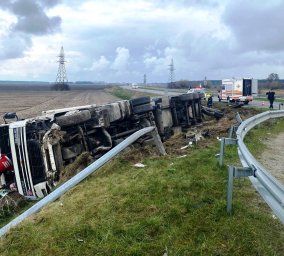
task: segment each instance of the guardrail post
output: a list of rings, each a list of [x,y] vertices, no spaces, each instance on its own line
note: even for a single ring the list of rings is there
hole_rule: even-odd
[[[239,126],[242,122],[242,119],[239,114],[238,111],[235,116],[235,117],[237,121]]]
[[[232,138],[234,133],[236,133],[236,131],[241,123],[242,123],[242,119],[239,114],[238,111],[235,116],[237,123],[238,124],[235,124],[231,125],[228,136],[230,138]]]
[[[231,213],[232,205],[233,186],[234,167],[235,166],[229,166],[228,169],[228,175],[227,192],[227,213]]]
[[[220,149],[220,153],[219,158],[220,156],[219,162],[219,166],[223,166],[224,161],[224,157],[225,145],[233,144],[237,144],[237,139],[230,138],[226,138],[222,137],[221,140]]]
[[[238,125],[231,125],[228,135],[229,138],[232,138],[233,137],[233,133],[237,132],[236,131],[236,127],[237,129]]]
[[[154,130],[150,132],[154,140],[154,142],[159,151],[161,155],[165,155],[167,154],[164,147],[159,135],[156,128]]]
[[[224,137],[221,138],[220,149],[219,162],[219,166],[223,166],[224,158],[224,153],[225,139]]]
[[[229,166],[228,169],[228,174],[227,193],[227,213],[231,213],[232,207],[233,189],[233,178],[236,177],[242,177],[255,176],[255,171],[253,168],[249,167],[241,167]]]

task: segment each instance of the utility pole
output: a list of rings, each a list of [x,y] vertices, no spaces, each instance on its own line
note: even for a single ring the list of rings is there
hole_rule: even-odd
[[[174,76],[174,69],[175,71],[173,59],[172,57],[171,62],[169,66],[169,72],[170,70],[169,79],[169,83],[170,81],[169,86],[171,88],[173,88],[174,80],[175,79]]]
[[[144,75],[144,81],[143,82],[145,87],[147,84],[147,78],[145,73]]]
[[[59,60],[56,62],[59,62],[59,65],[56,79],[54,89],[57,90],[70,90],[70,88],[68,84],[68,82],[65,65],[65,58],[63,46],[62,45],[60,52],[59,57],[58,55]]]

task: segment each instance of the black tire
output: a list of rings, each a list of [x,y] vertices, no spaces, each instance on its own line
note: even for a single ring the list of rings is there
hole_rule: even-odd
[[[141,105],[133,107],[133,112],[134,114],[138,114],[148,112],[153,110],[153,106],[150,104],[143,104],[145,105]]]
[[[183,94],[179,96],[178,97],[180,101],[188,101],[193,100],[194,96],[193,97],[193,93],[188,93],[190,94]]]
[[[131,99],[130,102],[132,106],[133,107],[146,104],[150,103],[150,97],[138,97],[140,98]]]
[[[73,113],[69,115],[56,117],[56,123],[60,126],[62,127],[67,126],[74,125],[85,122],[91,119],[91,114],[89,110],[84,110],[82,111]]]

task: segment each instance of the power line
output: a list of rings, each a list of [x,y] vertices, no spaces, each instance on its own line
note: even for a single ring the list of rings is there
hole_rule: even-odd
[[[174,74],[175,69],[174,66],[173,58],[172,57],[171,62],[169,66],[169,72],[170,70],[169,76],[169,80],[171,86],[173,84],[175,79]]]
[[[145,86],[147,83],[147,77],[145,73],[144,75],[144,81],[143,82]]]

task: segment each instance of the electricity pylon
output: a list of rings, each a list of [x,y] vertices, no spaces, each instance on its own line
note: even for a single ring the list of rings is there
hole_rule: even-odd
[[[171,60],[171,64],[169,65],[169,69],[170,73],[169,76],[169,80],[170,84],[169,82],[169,87],[172,88],[174,83],[174,78],[175,80],[174,75],[174,70],[175,70],[174,66],[173,57]]]
[[[59,56],[58,55],[59,61],[58,59],[59,65],[57,75],[54,87],[55,90],[70,90],[68,83],[67,75],[65,65],[65,58],[63,46],[62,45],[61,50]]]

